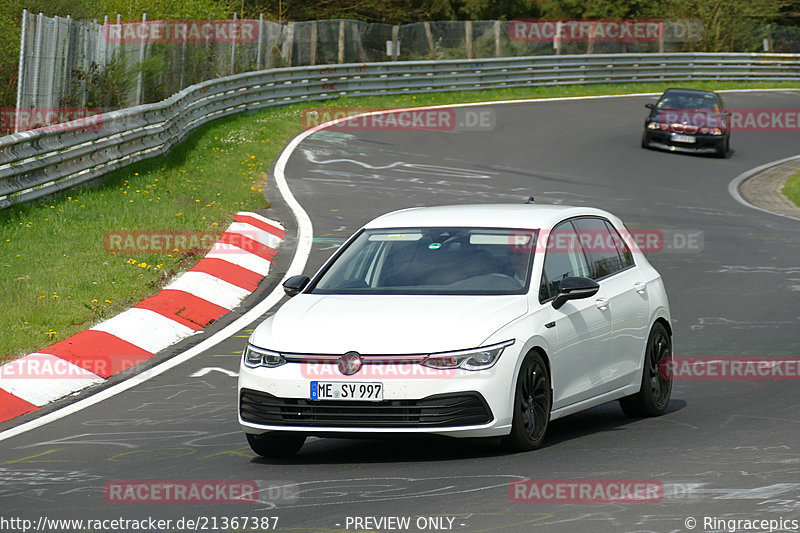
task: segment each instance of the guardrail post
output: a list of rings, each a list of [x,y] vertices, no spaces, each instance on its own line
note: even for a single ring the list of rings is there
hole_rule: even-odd
[[[473,59],[472,40],[472,21],[468,19],[465,23],[465,35],[466,59]]]
[[[561,40],[562,22],[559,20],[556,24],[556,30],[553,37],[553,45],[556,51],[556,55],[560,55],[561,51]]]
[[[350,24],[352,34],[356,43],[358,53],[359,61],[363,63],[367,62],[367,56],[364,47],[359,29],[354,22]]]
[[[397,61],[399,54],[399,25],[394,25],[392,29],[392,61]]]
[[[201,77],[201,81],[205,81],[207,73],[207,67],[209,59],[209,52],[210,46],[209,35],[207,31],[205,38],[205,54],[203,58],[203,65]],[[208,20],[210,26],[211,19],[209,15]]]
[[[22,23],[20,43],[20,58],[18,68],[18,79],[16,103],[16,111],[14,117],[14,132],[19,133],[19,123],[20,111],[22,106],[24,82],[24,76],[26,60],[26,48],[28,21],[28,13],[27,9],[23,9],[22,18]]]
[[[318,35],[317,21],[312,21],[311,24],[310,49],[310,65],[316,65],[316,54]]]
[[[433,39],[429,20],[424,23],[424,28],[426,36],[428,42],[430,59],[432,60],[435,59],[435,52]]]
[[[773,52],[773,40],[772,35],[771,24],[767,24],[766,31],[766,37],[764,40],[764,52]]]
[[[72,20],[70,15],[67,15],[66,20],[66,34],[65,45],[61,59],[61,70],[62,74],[61,79],[61,94],[63,95],[67,90],[67,84],[70,77],[68,73],[69,67],[70,43]],[[106,22],[107,20],[107,14],[106,16]]]
[[[184,89],[185,77],[185,72],[186,56],[188,33],[188,28],[185,28],[183,34],[183,39],[181,53],[181,67],[180,81],[179,85],[178,90]]]
[[[236,42],[237,20],[237,14],[235,11],[233,14],[233,19],[232,34],[233,34],[231,42],[231,75],[235,74],[235,62]]]
[[[286,37],[284,41],[284,50],[285,66],[290,67],[292,63],[292,53],[294,33],[294,22],[288,22],[287,26],[287,30]]]
[[[338,44],[338,63],[340,64],[344,63],[345,41],[345,21],[340,19],[339,23]]]
[[[261,70],[262,53],[263,39],[263,13],[260,13],[259,16],[258,38],[257,51],[257,57],[256,70]]]
[[[43,13],[41,12],[37,15],[36,32],[36,39],[34,55],[33,91],[30,107],[34,108],[38,106],[39,82],[39,73],[41,61],[41,53],[43,33]]]
[[[109,19],[108,14],[104,15],[104,20],[103,25],[98,34],[98,41],[102,42],[102,45],[100,47],[102,50],[102,64],[104,68],[108,61],[108,39],[105,38]],[[70,18],[68,15],[68,29],[71,24]]]
[[[501,57],[501,39],[500,41],[501,22],[498,20],[494,20],[494,28],[495,50],[495,57]]]
[[[146,39],[143,38],[140,44],[139,57],[139,71],[137,77],[137,82],[136,99],[137,105],[141,105],[143,102],[143,65],[145,53]],[[145,35],[146,19],[146,11],[142,16],[142,30],[141,34]]]

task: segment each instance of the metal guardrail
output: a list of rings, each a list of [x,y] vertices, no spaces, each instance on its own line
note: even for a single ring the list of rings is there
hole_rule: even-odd
[[[271,69],[214,79],[191,86],[162,101],[111,112],[96,117],[100,126],[90,130],[80,121],[0,137],[0,208],[40,198],[98,178],[114,170],[143,159],[165,153],[200,125],[220,117],[293,103],[336,98],[340,96],[383,95],[420,92],[468,90],[530,86],[636,82],[731,81],[800,81],[800,54],[704,53],[655,54],[573,55],[494,59],[377,63]]]

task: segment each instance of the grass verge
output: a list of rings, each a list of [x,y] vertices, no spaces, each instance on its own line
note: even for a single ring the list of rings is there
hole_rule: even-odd
[[[308,107],[332,106],[339,107],[388,108],[484,101],[664,91],[668,84],[613,84],[584,86],[555,86],[349,98],[285,106],[250,115],[220,120],[201,127],[167,155],[144,161],[113,173],[94,186],[75,189],[49,199],[0,211],[0,339],[0,362],[31,352],[77,333],[157,292],[172,275],[190,268],[206,250],[199,249],[191,253],[129,254],[109,253],[103,243],[107,232],[128,230],[213,232],[226,228],[236,211],[261,209],[268,204],[261,192],[268,178],[267,168],[289,139],[302,130],[301,112]],[[715,90],[727,89],[798,88],[798,84],[726,83],[685,83],[680,85]],[[794,192],[796,204],[800,195],[800,179],[796,175]]]
[[[787,197],[796,205],[800,208],[800,171],[788,179],[782,190],[783,194]]]

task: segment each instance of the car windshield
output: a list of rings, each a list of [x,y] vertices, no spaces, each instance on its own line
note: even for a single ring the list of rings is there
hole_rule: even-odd
[[[524,294],[527,290],[536,234],[535,230],[450,227],[431,228],[369,229],[363,231],[340,252],[315,283],[309,292],[320,294],[426,294],[473,295]]]
[[[704,110],[718,112],[720,111],[717,98],[714,94],[707,93],[672,91],[667,91],[662,97],[656,105],[656,108],[660,110],[672,109],[689,110]]]

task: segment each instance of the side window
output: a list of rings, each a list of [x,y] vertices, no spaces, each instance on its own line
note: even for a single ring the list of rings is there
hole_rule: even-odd
[[[597,280],[613,274],[625,268],[623,259],[615,241],[619,240],[619,236],[616,232],[612,233],[603,219],[592,217],[575,219],[573,222],[577,229],[582,247],[586,252],[593,279]]]
[[[565,221],[555,227],[548,237],[539,297],[543,301],[557,296],[561,280],[567,277],[588,277],[590,272],[585,255],[574,227],[570,221]]]
[[[621,258],[623,269],[634,265],[632,254],[628,245],[609,221],[604,221],[613,238],[614,243]]]

